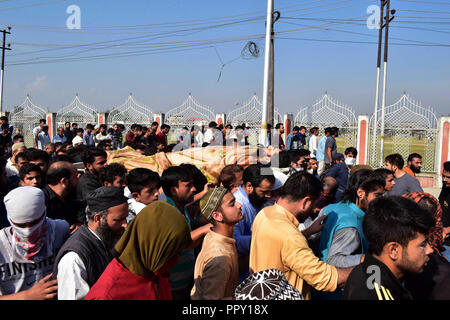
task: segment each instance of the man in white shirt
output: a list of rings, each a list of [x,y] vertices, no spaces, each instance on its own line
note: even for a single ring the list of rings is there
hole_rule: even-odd
[[[318,127],[314,127],[310,129],[310,135],[308,143],[308,149],[310,150],[311,154],[311,158],[315,158],[316,156],[316,152],[318,144],[317,137],[319,133],[319,129]]]
[[[45,124],[46,126],[46,120],[44,119],[40,119],[39,124],[40,125],[34,128],[33,129],[33,135],[36,136],[42,129]]]
[[[26,150],[24,143],[20,142],[13,144],[12,149],[12,156],[7,160],[6,169],[6,173],[7,177],[10,177],[15,175],[18,176],[19,174],[19,169],[16,165],[15,160],[16,155],[22,152],[25,152]]]
[[[50,135],[49,137],[48,130],[48,126],[46,125],[44,125],[40,131],[36,135],[36,148],[42,150],[44,150],[45,146],[49,143],[51,142]]]
[[[101,275],[106,267],[113,258],[111,251],[127,226],[126,219],[128,215],[128,208],[127,199],[123,194],[123,190],[115,187],[104,186],[94,190],[87,199],[88,206],[86,212],[88,223],[77,229],[66,242],[60,250],[55,260],[53,275],[58,281],[58,300],[82,300],[91,288]]]
[[[213,121],[211,121],[208,126],[209,127],[206,131],[204,135],[204,143],[212,144],[211,143],[215,141],[214,140],[215,136],[214,131],[215,131],[217,127],[217,123]]]

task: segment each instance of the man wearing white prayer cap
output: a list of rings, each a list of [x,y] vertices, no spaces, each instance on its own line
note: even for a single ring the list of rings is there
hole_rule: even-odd
[[[7,213],[7,218],[12,226],[0,229],[0,298],[9,299],[53,299],[56,295],[56,281],[49,281],[56,255],[62,245],[69,236],[69,224],[63,220],[53,220],[46,217],[45,196],[41,189],[29,186],[15,188],[4,197],[4,201]]]

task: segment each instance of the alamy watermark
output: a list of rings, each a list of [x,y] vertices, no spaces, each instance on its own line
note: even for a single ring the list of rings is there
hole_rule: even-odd
[[[71,15],[66,19],[66,27],[71,30],[76,29],[81,29],[81,10],[79,6],[77,5],[71,5],[67,7],[66,12],[66,13]]]
[[[375,265],[371,265],[367,267],[366,273],[371,275],[367,278],[366,283],[366,285],[369,290],[373,290],[375,287],[374,288],[374,283],[380,284],[381,282],[381,271],[379,266]]]
[[[376,5],[371,5],[366,9],[367,14],[371,14],[370,15],[367,19],[366,24],[368,29],[380,29],[380,13],[381,11],[380,6]]]

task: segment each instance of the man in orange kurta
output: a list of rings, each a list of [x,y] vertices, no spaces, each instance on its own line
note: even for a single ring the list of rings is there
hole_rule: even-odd
[[[352,268],[340,269],[321,261],[308,246],[307,237],[321,230],[323,220],[327,216],[321,216],[307,229],[303,231],[298,230],[299,223],[304,221],[312,212],[316,200],[319,196],[321,189],[321,184],[315,177],[308,173],[298,172],[293,175],[287,180],[280,193],[281,197],[274,206],[267,207],[260,211],[253,222],[250,256],[250,272],[256,272],[272,268],[282,270],[290,284],[299,290],[306,299],[311,299],[311,286],[317,290],[331,292],[343,286]]]

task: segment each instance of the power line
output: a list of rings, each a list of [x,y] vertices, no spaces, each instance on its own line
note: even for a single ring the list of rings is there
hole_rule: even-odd
[[[0,11],[6,11],[20,9],[24,8],[40,6],[45,5],[51,4],[64,2],[68,0],[54,0],[52,1],[43,2],[30,4],[15,7],[5,8],[1,8]]]
[[[418,3],[426,5],[449,5],[450,7],[450,3],[446,2],[427,1],[422,1],[408,0],[396,0],[402,2]]]
[[[308,41],[323,42],[349,43],[356,44],[378,44],[378,42],[368,41],[343,40],[329,39],[323,39],[303,38],[281,37],[277,37],[277,39],[290,40]],[[439,43],[433,44],[426,44],[404,43],[389,43],[389,45],[409,46],[428,47],[449,47],[450,49],[450,44],[443,44]]]
[[[248,22],[249,19],[245,20],[240,20],[233,23],[228,23],[195,28],[182,29],[178,30],[169,31],[165,31],[155,34],[147,34],[142,36],[130,37],[112,40],[91,43],[85,44],[78,44],[64,47],[38,50],[18,53],[17,52],[14,56],[39,53],[44,52],[74,48],[87,48],[100,45],[114,44],[110,46],[116,46],[129,45],[129,42],[124,42],[122,41],[137,40],[142,40],[148,38],[152,38],[146,40],[153,40],[159,38],[163,36],[171,36],[175,35],[179,33],[197,31],[197,32],[212,29],[214,29],[226,26],[241,24],[244,22]],[[137,43],[142,43],[141,41]]]
[[[314,28],[323,30],[328,31],[340,32],[345,33],[358,35],[378,38],[378,36],[377,35],[364,33],[351,31],[334,29],[326,27],[314,26],[304,25],[300,24],[296,24],[289,22],[284,22],[287,23],[302,26]],[[419,43],[424,44],[434,44],[436,43],[430,42],[422,41],[410,39],[406,39],[394,37],[389,37],[392,39],[402,41]]]
[[[263,38],[264,34],[255,34],[251,35],[231,38],[225,38],[201,40],[194,43],[190,42],[166,43],[170,47],[164,46],[158,47],[147,50],[143,50],[104,54],[100,55],[95,55],[73,58],[67,58],[67,57],[52,59],[44,58],[48,60],[36,61],[42,59],[42,58],[27,59],[28,60],[11,61],[8,66],[32,64],[63,62],[73,61],[92,60],[114,57],[121,57],[139,55],[156,52],[158,53],[177,52],[181,50],[171,51],[175,49],[189,49],[189,47],[211,47],[212,44],[226,43],[254,39]]]

